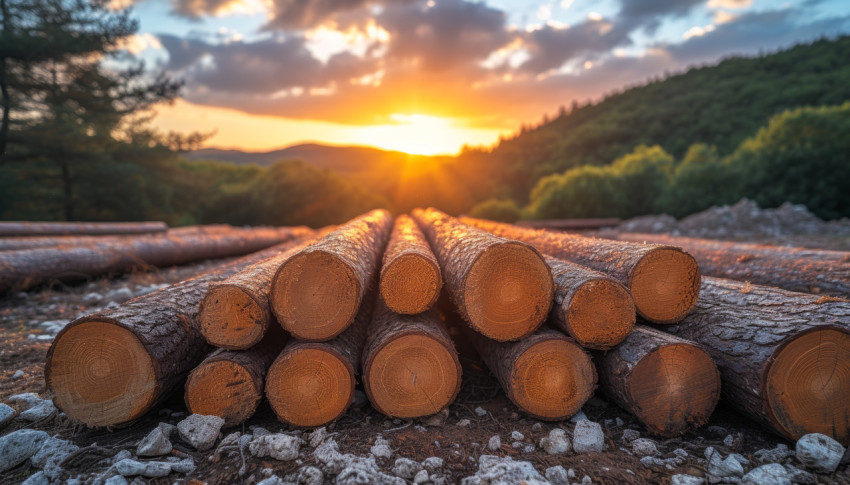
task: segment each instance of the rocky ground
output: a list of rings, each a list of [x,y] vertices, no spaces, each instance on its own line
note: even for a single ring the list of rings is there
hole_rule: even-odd
[[[748,483],[752,484],[819,483],[850,484],[850,454],[836,443],[809,437],[796,444],[775,436],[721,403],[705,428],[678,438],[662,439],[649,436],[643,426],[623,410],[599,397],[592,398],[573,420],[543,423],[524,415],[514,407],[475,356],[462,355],[464,383],[455,403],[438,415],[416,420],[389,420],[372,409],[361,391],[352,409],[338,421],[317,430],[293,429],[279,423],[265,403],[254,417],[239,427],[223,430],[217,418],[189,416],[179,393],[131,426],[116,430],[88,429],[74,424],[52,405],[42,377],[45,355],[55,333],[76,316],[119,304],[125,300],[194,275],[220,262],[203,263],[9,295],[0,300],[0,397],[0,439],[0,483],[182,483],[309,484],[332,483],[502,484],[523,483],[583,484],[594,483]],[[788,232],[746,236],[758,242],[790,237]]]

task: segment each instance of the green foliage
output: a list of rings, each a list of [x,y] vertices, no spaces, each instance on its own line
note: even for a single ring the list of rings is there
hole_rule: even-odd
[[[694,144],[689,149],[681,163],[677,166],[668,186],[661,190],[655,205],[656,212],[664,212],[676,217],[680,217],[707,209],[712,206],[733,203],[740,199],[740,174],[719,156],[715,147],[702,144]]]
[[[479,218],[503,222],[512,223],[518,220],[521,215],[521,211],[516,202],[510,199],[502,199],[492,198],[475,205],[469,212],[469,216]]]

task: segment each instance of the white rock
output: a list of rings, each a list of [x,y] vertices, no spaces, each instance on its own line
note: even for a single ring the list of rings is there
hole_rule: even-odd
[[[723,443],[725,447],[729,448],[733,447],[734,442],[734,438],[733,435],[729,434],[724,438]]]
[[[52,481],[58,480],[61,470],[60,464],[71,454],[79,450],[78,446],[66,440],[58,438],[51,437],[42,445],[37,453],[30,458],[30,462],[34,467],[43,469],[45,476]]]
[[[427,483],[429,480],[429,476],[428,471],[423,469],[424,470],[421,470],[414,476],[413,481],[414,484],[418,485]]]
[[[177,427],[169,423],[162,422],[157,425],[162,431],[165,437],[170,440],[174,434],[175,431],[177,431]]]
[[[210,450],[214,444],[219,435],[221,427],[224,425],[224,419],[217,416],[209,416],[197,414],[193,414],[178,423],[177,427],[180,437],[196,449],[200,451]]]
[[[257,483],[257,485],[284,485],[285,483],[281,478],[276,475],[270,475],[272,476],[268,477]]]
[[[513,440],[522,440],[524,439],[524,435],[518,431],[514,430],[513,432],[512,430],[511,436]]]
[[[378,483],[390,485],[402,485],[407,484],[405,480],[381,472],[376,463],[373,455],[366,458],[358,457],[346,454],[347,462],[345,467],[337,475],[335,483],[338,485],[357,485],[371,483]]]
[[[810,433],[802,437],[797,441],[795,450],[797,459],[807,468],[816,472],[823,473],[833,473],[837,468],[845,451],[843,446],[834,439],[819,433]]]
[[[631,429],[627,429],[623,431],[622,440],[627,443],[630,443],[636,439],[640,438],[640,433],[636,430]]]
[[[142,457],[154,457],[168,454],[172,451],[173,447],[171,443],[163,431],[161,427],[156,427],[139,443],[136,454]]]
[[[33,393],[23,393],[11,396],[6,399],[7,402],[23,410],[27,409],[39,403],[42,399],[37,394]]]
[[[171,473],[171,464],[166,462],[141,462],[131,459],[124,459],[113,465],[120,475],[127,477],[139,475],[150,478],[163,477]]]
[[[500,435],[494,435],[489,439],[488,444],[488,449],[492,451],[496,451],[500,449],[501,449],[501,440],[499,436]]]
[[[589,420],[583,411],[584,410],[580,410],[570,418],[570,421],[577,424],[579,421],[584,420]]]
[[[390,442],[380,437],[378,437],[375,442],[375,444],[369,449],[372,455],[377,458],[390,458],[392,454],[392,451],[390,447]]]
[[[298,457],[300,446],[303,441],[297,437],[281,433],[257,436],[249,443],[249,450],[252,456],[259,457],[269,457],[283,461],[293,460]]]
[[[0,429],[6,425],[11,422],[15,415],[15,410],[10,406],[6,404],[0,404]]]
[[[678,457],[683,459],[688,457],[689,455],[687,451],[681,448],[676,448],[673,452],[674,456]]]
[[[524,461],[514,461],[510,456],[502,457],[490,455],[482,455],[479,459],[479,468],[474,476],[464,478],[461,482],[462,485],[505,484],[525,483],[530,484],[539,484],[546,483],[545,479],[534,467],[530,462]]]
[[[582,479],[582,485],[592,485],[592,479],[587,475],[585,475]]]
[[[533,432],[540,432],[543,430],[543,426],[542,423],[538,422],[537,422],[531,428]]]
[[[345,460],[344,455],[339,452],[338,444],[336,442],[332,437],[326,440],[315,449],[313,455],[317,462],[318,462],[322,465],[325,472],[334,475],[339,473],[345,467]]]
[[[817,478],[811,473],[807,471],[802,470],[790,464],[786,464],[785,467],[789,477],[793,483],[798,484],[811,485],[815,485],[817,482]]]
[[[11,379],[19,379],[24,377],[24,373],[23,370],[16,370],[11,377]]]
[[[49,485],[50,481],[43,471],[38,471],[40,472],[35,473],[20,484],[22,485]]]
[[[101,301],[104,297],[100,294],[95,292],[91,292],[91,293],[86,294],[83,298],[84,301],[90,303],[95,303]]]
[[[123,476],[119,475],[115,475],[105,480],[104,485],[128,485],[127,481]]]
[[[486,416],[487,413],[488,412],[481,407],[479,406],[474,409],[474,412],[477,416],[481,417]]]
[[[444,467],[445,463],[443,459],[439,457],[429,457],[422,461],[422,466],[431,474],[435,473],[439,471]]]
[[[393,474],[399,477],[407,479],[413,479],[419,472],[423,470],[423,466],[419,463],[411,459],[402,457],[396,460],[391,470]]]
[[[543,437],[540,441],[540,447],[545,450],[548,454],[553,455],[565,453],[570,450],[570,442],[566,435],[566,432],[560,428],[553,428],[547,437]]]
[[[188,457],[175,463],[171,463],[171,471],[185,474],[189,474],[195,471],[196,466],[193,458]]]
[[[635,455],[639,457],[650,456],[657,456],[659,453],[656,446],[655,442],[653,440],[645,438],[639,438],[632,441],[632,449]]]
[[[21,419],[31,422],[39,421],[47,418],[58,412],[58,410],[51,400],[40,400],[35,404],[22,412],[17,416]]]
[[[134,297],[134,294],[129,288],[125,287],[121,287],[112,290],[108,292],[107,297],[108,298],[119,303]]]
[[[321,470],[314,466],[304,466],[299,469],[296,476],[296,481],[298,484],[309,485],[322,485],[324,480],[324,476]]]
[[[671,476],[671,485],[704,485],[706,482],[704,478],[685,474],[679,474]]]
[[[604,435],[601,427],[598,423],[586,420],[580,420],[576,425],[573,434],[573,450],[578,453],[601,452],[604,448]]]
[[[788,458],[792,453],[786,445],[780,442],[775,449],[761,449],[755,452],[753,456],[761,463],[777,463],[782,462]]]
[[[447,408],[424,419],[423,424],[430,426],[440,426],[444,424],[449,415],[449,411]]]
[[[756,468],[745,474],[742,479],[742,484],[747,485],[792,485],[786,469],[782,465],[775,463],[771,463]]]
[[[545,471],[545,475],[546,479],[554,485],[570,485],[569,479],[566,471],[563,466],[558,465],[549,468]]]
[[[722,478],[731,477],[741,477],[744,473],[744,469],[740,461],[735,456],[731,455],[722,460],[720,453],[710,446],[705,453],[708,460],[707,472],[712,475]]]
[[[120,450],[118,453],[111,458],[111,463],[114,464],[125,459],[132,458],[132,453],[128,450]]]
[[[0,472],[3,472],[18,465],[37,453],[42,446],[49,438],[47,432],[28,429],[22,429],[11,433],[0,438]]]
[[[463,419],[459,421],[458,420],[457,426],[462,427],[469,427],[471,423],[469,419]]]
[[[309,445],[314,448],[318,447],[327,437],[328,435],[327,429],[324,427],[320,427],[309,434]]]

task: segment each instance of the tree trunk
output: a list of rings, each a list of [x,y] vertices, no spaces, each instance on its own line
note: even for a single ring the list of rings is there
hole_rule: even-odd
[[[693,313],[677,325],[665,329],[674,335],[700,344],[712,357],[720,370],[725,398],[744,413],[768,426],[781,435],[795,440],[808,433],[823,433],[847,444],[850,439],[850,307],[850,301],[829,297],[821,297],[705,276],[699,301]]]
[[[380,278],[380,293],[388,308],[394,312],[402,314],[415,314],[423,312],[432,307],[439,296],[443,283],[439,265],[428,243],[414,221],[407,215],[397,216],[387,249],[384,255]]]
[[[145,235],[126,240],[110,238],[83,246],[75,246],[6,251],[0,253],[0,292],[8,290],[25,290],[43,283],[57,280],[66,281],[82,279],[105,274],[126,272],[137,268],[162,267],[208,259],[214,259],[251,253],[296,237],[312,234],[313,230],[297,227],[293,228],[277,228],[233,229],[229,231],[209,233],[190,233],[155,235]]]
[[[491,232],[497,235],[526,242],[546,254],[575,263],[612,276],[630,290],[638,314],[653,323],[668,324],[678,322],[693,309],[699,293],[700,281],[700,270],[695,259],[677,247],[669,246],[640,244],[591,238],[572,234],[541,231],[472,218],[461,218],[463,222]]]
[[[122,235],[70,235],[48,236],[18,236],[6,237],[0,236],[0,251],[6,251],[55,247],[86,246],[103,242],[116,242],[128,245],[137,239],[140,235]],[[160,235],[179,236],[191,234],[215,234],[235,230],[232,226],[221,224],[214,225],[188,226],[169,229]],[[0,222],[0,232],[6,223]]]
[[[331,339],[343,332],[353,321],[371,280],[380,270],[381,258],[392,227],[393,217],[385,210],[375,210],[351,220],[291,257],[280,266],[273,278],[270,293],[270,300],[273,312],[280,324],[296,338],[311,341],[322,341]]]
[[[668,437],[678,436],[702,426],[707,422],[719,399],[721,383],[716,365],[706,352],[694,343],[645,326],[637,326],[621,345],[605,353],[600,352],[595,355],[598,365],[601,390],[623,408],[639,419],[652,434]]]
[[[624,340],[633,329],[635,322],[635,307],[631,296],[626,288],[609,276],[578,265],[550,257],[545,258],[552,272],[555,285],[555,294],[551,317],[553,323],[568,334],[582,347],[603,350],[610,349]]]
[[[412,418],[430,415],[438,412],[453,402],[460,389],[462,371],[453,343],[442,323],[440,315],[434,308],[416,315],[403,315],[392,312],[379,298],[368,332],[368,336],[363,354],[363,383],[367,396],[375,409],[389,417]]]
[[[85,235],[91,236],[112,235],[128,235],[158,233],[164,233],[169,229],[165,222],[13,222],[0,222],[0,237],[40,236]]]
[[[597,377],[592,361],[585,351],[567,336],[551,328],[544,326],[528,337],[518,342],[497,342],[472,331],[465,332],[481,357],[499,381],[510,400],[519,408],[528,414],[543,420],[562,420],[575,414],[592,395],[596,387]]]
[[[57,406],[72,419],[90,426],[113,426],[127,424],[138,418],[167,396],[210,351],[196,321],[200,301],[212,283],[223,280],[256,262],[273,256],[297,243],[293,241],[245,257],[212,270],[196,277],[133,299],[116,308],[98,312],[73,321],[57,335],[47,354],[45,369],[45,380]]]
[[[265,394],[272,408],[280,421],[295,426],[311,427],[324,425],[342,416],[353,401],[355,382],[355,376],[360,373],[361,356],[371,318],[377,292],[374,278],[368,292],[364,297],[354,321],[349,327],[334,339],[322,342],[291,341],[283,350],[272,365],[267,376]]]
[[[617,239],[639,242],[647,242],[680,246],[696,258],[703,274],[781,288],[792,291],[845,297],[850,295],[850,252],[781,247],[769,245],[647,234],[619,233]]]
[[[469,226],[435,209],[422,210],[417,208],[412,215],[424,233],[435,253],[440,264],[448,293],[463,318],[476,331],[492,339],[504,341],[521,339],[531,334],[542,324],[550,310],[554,291],[551,273],[542,256],[533,248],[525,243],[509,240]]]
[[[262,342],[250,349],[238,351],[219,349],[213,352],[191,371],[185,385],[185,401],[190,413],[219,416],[225,420],[225,428],[238,425],[250,418],[255,412],[263,396],[265,378],[269,367],[282,350],[287,338],[286,334],[279,328],[268,333]]]

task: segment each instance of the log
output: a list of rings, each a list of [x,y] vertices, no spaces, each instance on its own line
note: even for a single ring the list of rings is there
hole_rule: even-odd
[[[850,294],[850,252],[842,251],[818,250],[796,247],[784,247],[769,245],[650,234],[640,234],[620,233],[616,239],[637,242],[645,242],[680,246],[697,260],[704,275],[750,282],[762,285],[779,287],[791,291],[846,297]]]
[[[720,397],[721,380],[717,367],[709,355],[697,344],[639,324],[620,346],[604,353],[600,352],[595,355],[599,374],[600,389],[616,403],[639,419],[652,434],[667,437],[679,436],[689,431],[699,428],[707,422]]]
[[[151,235],[141,236],[127,240],[111,238],[82,246],[74,246],[8,251],[0,253],[0,292],[24,290],[46,282],[76,280],[105,274],[127,272],[137,268],[162,267],[209,259],[214,259],[248,254],[313,232],[305,227],[281,228],[233,229],[228,231],[202,232],[185,232],[177,234]]]
[[[213,352],[191,371],[185,385],[185,403],[191,413],[218,416],[225,420],[224,427],[230,427],[240,424],[253,416],[263,396],[265,379],[269,367],[279,354],[286,342],[287,336],[278,326],[273,328],[262,341],[251,349],[238,351],[219,349]]]
[[[538,251],[528,244],[495,236],[485,231],[471,227],[435,209],[417,209],[412,214],[427,238],[439,261],[449,295],[465,321],[475,330],[492,339],[501,341],[516,340],[529,336],[544,322],[551,307],[554,290],[552,276],[546,263]]]
[[[320,426],[335,420],[344,414],[353,401],[356,375],[360,372],[361,356],[374,306],[377,289],[373,287],[365,296],[354,321],[345,331],[332,340],[322,342],[290,341],[273,363],[267,376],[265,394],[279,421],[290,425],[306,427]]]
[[[439,296],[443,283],[439,264],[423,234],[409,216],[401,215],[396,218],[391,237],[384,255],[379,284],[380,294],[389,309],[399,314],[415,314],[423,312],[432,307]]]
[[[220,282],[213,284],[201,301],[198,318],[201,331],[208,343],[214,346],[234,350],[249,349],[261,341],[271,325],[279,327],[274,320],[270,307],[269,294],[272,280],[279,267],[297,253],[322,236],[330,232],[332,228],[326,228],[317,232],[315,237],[307,239],[276,256],[257,263]]]
[[[111,241],[122,242],[126,244],[141,236],[150,235],[148,234],[140,235],[103,235],[99,236],[91,235],[45,236],[0,237],[0,251],[5,251],[54,247],[85,246],[100,242]],[[211,225],[189,226],[168,229],[165,233],[157,234],[164,235],[177,236],[196,233],[207,234],[231,231],[234,227],[224,224],[215,224]]]
[[[45,367],[45,381],[54,398],[54,403],[72,419],[90,426],[116,426],[128,424],[141,416],[169,394],[211,350],[203,338],[196,320],[200,301],[212,283],[222,280],[261,260],[271,257],[300,241],[294,240],[215,268],[196,277],[133,299],[120,306],[79,318],[68,325],[56,336],[48,352]]]
[[[279,268],[273,278],[270,293],[272,310],[279,323],[296,338],[311,341],[322,341],[331,339],[341,334],[353,321],[371,280],[380,272],[381,258],[392,227],[392,217],[386,210],[373,210],[346,223],[286,260]]]
[[[551,322],[568,334],[580,345],[585,348],[604,350],[612,348],[624,340],[632,330],[635,324],[635,308],[631,295],[625,287],[609,276],[578,265],[546,256],[546,261],[552,272],[555,288],[554,304],[551,313]]]
[[[462,218],[461,221],[501,236],[526,242],[546,254],[578,264],[612,276],[630,290],[638,314],[653,323],[668,324],[679,321],[692,310],[698,297],[700,284],[700,269],[693,257],[679,248],[672,246],[641,244],[592,238],[571,234],[535,230],[473,218]]]
[[[412,418],[435,414],[453,402],[460,389],[462,371],[457,353],[436,309],[432,308],[426,312],[413,315],[404,315],[393,312],[380,298],[374,312],[362,358],[364,363],[362,380],[367,396],[375,409],[389,417]]]
[[[563,231],[574,231],[594,229],[598,229],[617,226],[623,221],[618,218],[579,218],[575,219],[558,219],[517,221],[516,225],[530,228]]]
[[[553,421],[565,419],[575,414],[592,395],[596,387],[597,375],[590,357],[582,348],[566,335],[545,325],[525,339],[515,342],[499,342],[485,337],[473,331],[465,332],[484,362],[500,383],[510,400],[524,412],[539,419]]]
[[[850,440],[850,301],[831,297],[823,297],[704,276],[699,302],[693,313],[677,325],[664,329],[677,336],[698,343],[711,355],[720,370],[724,398],[741,411],[783,436],[795,440],[808,433],[823,433],[845,444]]]
[[[158,221],[144,222],[43,222],[9,221],[0,223],[0,237],[25,236],[85,235],[145,234],[165,232],[168,228],[167,223]]]

